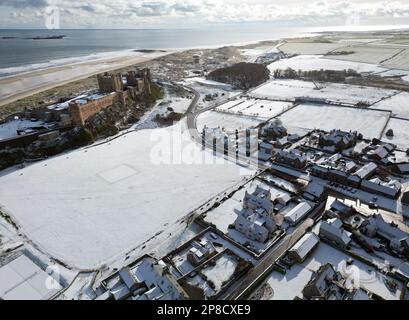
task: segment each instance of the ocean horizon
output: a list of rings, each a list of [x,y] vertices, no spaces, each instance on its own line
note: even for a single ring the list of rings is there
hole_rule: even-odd
[[[115,58],[127,55],[134,50],[151,49],[155,50],[168,49],[206,48],[227,45],[236,45],[285,38],[308,36],[324,31],[338,31],[349,27],[297,27],[277,26],[253,24],[243,26],[231,25],[206,28],[143,29],[60,29],[56,30],[38,29],[0,29],[0,77],[5,77],[32,71],[106,58]],[[36,37],[60,36],[66,36],[62,39],[53,39],[33,40]],[[378,26],[377,29],[402,28],[406,26]],[[372,29],[370,27],[361,27],[359,31]]]

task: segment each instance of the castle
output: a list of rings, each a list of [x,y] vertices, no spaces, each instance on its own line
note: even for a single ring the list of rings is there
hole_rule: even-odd
[[[131,71],[124,75],[119,73],[115,74],[107,73],[99,75],[97,77],[99,89],[99,94],[94,95],[81,99],[74,100],[69,103],[69,113],[71,117],[72,124],[83,126],[88,118],[94,115],[103,109],[108,107],[116,103],[120,103],[125,106],[127,98],[137,100],[139,96],[151,94],[151,77],[149,69],[143,69],[141,70]]]

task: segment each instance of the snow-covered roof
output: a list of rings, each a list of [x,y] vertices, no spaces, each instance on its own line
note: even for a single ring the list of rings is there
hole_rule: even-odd
[[[302,202],[295,207],[286,214],[285,215],[285,219],[291,223],[296,223],[301,219],[311,210],[311,206],[306,202]]]
[[[306,233],[290,250],[290,252],[294,252],[299,256],[302,261],[319,242],[319,240],[318,236],[313,233]]]
[[[365,179],[375,172],[374,171],[379,167],[374,163],[373,162],[369,163],[364,166],[357,171],[356,170],[355,175],[361,178],[361,179]]]
[[[63,288],[59,284],[54,281],[52,288],[48,288],[47,286],[49,275],[39,267],[24,254],[0,268],[0,299],[9,300],[42,300],[47,299]]]
[[[395,225],[393,225],[384,220],[382,216],[378,214],[373,217],[369,220],[369,223],[376,228],[378,233],[382,235],[384,237],[390,240],[396,239],[399,240],[408,240],[409,238],[409,234],[400,229]]]
[[[371,181],[365,180],[363,180],[361,184],[362,187],[365,191],[365,189],[369,191],[376,192],[393,197],[394,197],[399,193],[400,189],[401,188],[397,189],[395,187],[391,187],[387,185],[384,185],[376,183]]]
[[[340,241],[343,245],[347,245],[349,244],[351,240],[350,238],[350,234],[343,230],[342,226],[342,222],[341,220],[337,218],[333,218],[326,221],[322,221],[320,227],[320,235],[324,235],[325,237],[335,241],[340,244]]]

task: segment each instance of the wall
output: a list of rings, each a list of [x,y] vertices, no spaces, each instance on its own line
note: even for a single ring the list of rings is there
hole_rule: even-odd
[[[75,102],[70,103],[69,108],[72,119],[74,125],[79,125],[83,126],[86,120],[97,113],[103,109],[113,105],[118,102],[125,104],[125,101],[128,96],[128,91],[120,91],[122,92],[117,92],[109,95],[97,100],[91,101],[85,104],[81,105]]]

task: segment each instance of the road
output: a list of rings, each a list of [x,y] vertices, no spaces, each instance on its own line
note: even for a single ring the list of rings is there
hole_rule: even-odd
[[[240,282],[238,282],[230,288],[223,298],[227,300],[233,300],[244,299],[249,292],[250,289],[254,289],[253,286],[269,273],[271,272],[271,266],[299,240],[307,231],[310,227],[314,225],[314,220],[308,217],[304,222],[297,226],[295,230],[290,234],[287,235],[265,255],[255,267],[248,272]]]
[[[233,284],[221,298],[227,300],[235,300],[245,298],[251,289],[266,276],[271,272],[271,266],[284,254],[306,233],[308,229],[314,225],[314,219],[308,218],[297,226],[291,233],[286,235],[281,241],[268,251],[266,255],[261,259],[259,263],[246,274],[242,280]],[[184,88],[191,91],[195,96],[186,113],[186,122],[191,138],[199,144],[202,145],[202,138],[197,129],[197,117],[202,113],[214,109],[217,105],[212,106],[198,110],[196,109],[200,96],[200,95],[195,89],[188,87]],[[266,169],[270,167],[261,164],[256,160],[245,157],[239,155],[239,159],[246,163],[255,165],[260,169]],[[220,148],[215,150],[222,155],[224,155],[224,148]],[[205,146],[213,150],[213,145],[208,145]],[[235,156],[230,159],[237,161]]]
[[[197,117],[201,114],[207,111],[213,110],[218,106],[225,103],[231,99],[235,99],[236,97],[227,99],[224,101],[199,110],[197,108],[197,103],[200,98],[200,94],[194,89],[190,87],[183,87],[190,91],[195,95],[194,99],[190,105],[185,115],[186,119],[186,123],[191,137],[196,143],[202,145],[202,137],[197,128]],[[239,164],[252,166],[263,171],[271,167],[259,162],[258,159],[254,159],[254,157],[248,157],[242,154],[234,155],[229,154],[228,159]],[[225,153],[224,146],[216,146],[216,152],[221,156],[226,157]],[[208,143],[204,144],[208,149],[213,150],[213,145]]]

